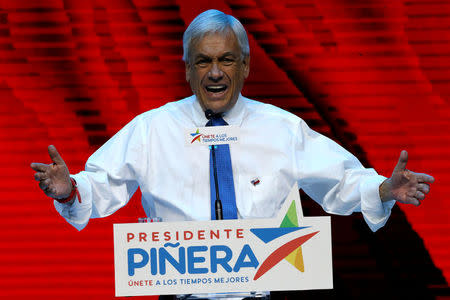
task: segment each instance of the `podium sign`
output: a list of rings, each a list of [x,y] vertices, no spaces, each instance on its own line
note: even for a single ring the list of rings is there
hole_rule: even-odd
[[[276,219],[242,219],[238,220],[170,222],[123,224],[114,224],[115,278],[116,296],[181,294],[289,290],[333,289],[332,275],[331,230],[330,217],[303,217],[297,185],[295,185],[286,200]]]

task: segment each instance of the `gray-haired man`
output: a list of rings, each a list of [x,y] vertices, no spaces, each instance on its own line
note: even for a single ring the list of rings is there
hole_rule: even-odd
[[[108,216],[127,203],[139,186],[142,192],[142,204],[149,217],[162,217],[163,221],[186,220],[211,220],[209,149],[205,147],[189,147],[184,143],[186,130],[205,126],[208,120],[204,114],[205,109],[220,114],[227,123],[240,127],[241,143],[230,146],[237,213],[238,218],[272,217],[276,214],[289,190],[295,182],[328,212],[346,215],[360,210],[371,229],[376,230],[385,224],[395,201],[419,205],[429,191],[429,186],[434,180],[431,176],[412,172],[406,169],[407,153],[403,150],[391,176],[387,179],[379,175],[372,169],[365,169],[354,156],[329,139],[313,131],[299,118],[276,107],[247,99],[240,94],[245,80],[248,76],[250,55],[247,36],[243,27],[237,19],[216,10],[209,10],[196,17],[186,30],[183,41],[186,76],[194,95],[140,115],[121,130],[88,159],[85,171],[75,175],[70,175],[67,167],[54,146],[48,148],[53,164],[32,163],[31,167],[36,171],[35,178],[46,195],[55,199],[55,206],[59,213],[78,229],[83,229],[91,218]]]

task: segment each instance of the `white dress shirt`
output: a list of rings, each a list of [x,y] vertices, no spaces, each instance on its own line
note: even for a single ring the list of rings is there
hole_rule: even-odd
[[[270,218],[276,216],[295,181],[313,199],[321,205],[325,211],[333,214],[348,215],[356,211],[361,211],[369,227],[374,231],[386,224],[395,201],[381,202],[379,194],[379,186],[385,177],[380,176],[372,169],[367,169],[351,154],[330,139],[310,129],[302,119],[277,107],[248,99],[240,96],[233,108],[224,115],[225,122],[240,127],[240,143],[230,145],[238,218]],[[185,142],[186,132],[193,128],[204,127],[208,120],[194,95],[180,101],[169,103],[161,107],[139,115],[116,134],[88,159],[85,171],[72,176],[77,182],[82,202],[75,201],[72,205],[55,203],[56,209],[67,221],[79,230],[85,227],[89,219],[108,216],[126,204],[139,186],[142,193],[142,205],[148,217],[161,217],[163,221],[198,220],[211,220],[210,204],[209,148],[205,146],[188,146]],[[253,184],[252,179],[259,179],[259,184]]]

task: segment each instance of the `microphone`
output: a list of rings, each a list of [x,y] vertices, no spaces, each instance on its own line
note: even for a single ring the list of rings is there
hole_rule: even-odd
[[[214,113],[211,109],[206,109],[204,113],[205,113],[205,117],[209,120],[213,117]]]
[[[216,118],[218,118],[222,117],[223,113],[216,113],[211,110],[212,109],[208,109],[203,113],[205,113],[205,117],[209,120]]]
[[[212,159],[214,177],[215,191],[216,195],[215,206],[215,210],[216,220],[223,220],[222,202],[221,202],[219,194],[219,189],[217,175],[217,169],[215,151],[216,145],[212,145],[210,146]],[[216,117],[221,117],[222,113],[214,113],[211,109],[207,109],[205,112],[205,117],[209,120]]]

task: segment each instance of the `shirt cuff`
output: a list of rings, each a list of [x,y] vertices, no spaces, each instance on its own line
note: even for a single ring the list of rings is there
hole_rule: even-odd
[[[91,200],[89,196],[89,192],[90,185],[83,176],[78,174],[76,175],[71,175],[72,179],[73,177],[77,183],[81,200],[80,202],[77,195],[72,203],[60,203],[54,199],[54,205],[59,214],[66,219],[66,221],[80,231],[86,226],[90,218],[92,210],[92,204]]]
[[[366,222],[371,230],[374,232],[385,225],[391,213],[391,210],[397,201],[393,200],[382,202],[379,193],[379,187],[386,177],[378,175],[368,177],[365,181],[363,181],[360,187],[361,197],[361,211]]]

